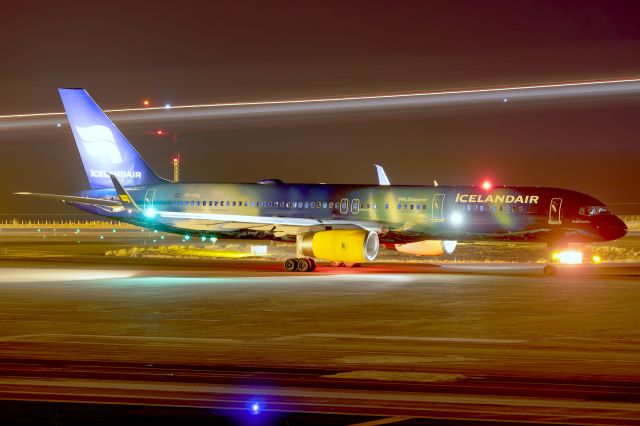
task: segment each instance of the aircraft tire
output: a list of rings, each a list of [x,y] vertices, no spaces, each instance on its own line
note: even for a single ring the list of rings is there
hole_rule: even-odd
[[[557,271],[557,270],[556,266],[552,265],[546,265],[543,269],[543,273],[548,276],[552,276],[556,275]]]
[[[284,268],[286,272],[291,272],[296,271],[298,267],[298,263],[297,259],[289,258],[291,259],[286,259],[284,263]]]
[[[312,272],[316,270],[317,264],[315,260],[316,259],[311,258],[307,258],[307,260],[311,263],[311,267],[309,271],[307,272]]]
[[[339,261],[331,261],[330,264],[333,267],[339,267],[344,266],[344,263],[343,263]]]
[[[310,260],[306,258],[302,258],[297,260],[297,271],[300,272],[310,272],[312,269],[312,264]]]

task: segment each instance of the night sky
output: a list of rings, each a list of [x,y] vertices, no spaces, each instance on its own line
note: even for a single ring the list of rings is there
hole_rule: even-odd
[[[104,109],[140,106],[145,97],[161,105],[271,100],[382,94],[632,77],[640,77],[640,1],[500,1],[496,2],[324,1],[90,2],[31,2],[2,0],[0,12],[0,114],[62,111],[57,87],[85,87]],[[374,162],[384,165],[393,184],[474,184],[489,176],[496,184],[555,186],[579,190],[611,203],[640,203],[640,95],[621,98],[450,107],[435,109],[288,117],[274,117],[177,123],[130,123],[119,127],[155,170],[171,179],[170,157],[176,152],[182,153],[182,181],[249,182],[275,176],[289,182],[375,183]],[[9,193],[23,191],[69,194],[89,187],[69,128],[0,131],[0,214],[74,213],[58,203],[18,198]],[[612,204],[614,212],[640,212],[640,204]],[[160,127],[175,137],[157,137],[149,133]]]

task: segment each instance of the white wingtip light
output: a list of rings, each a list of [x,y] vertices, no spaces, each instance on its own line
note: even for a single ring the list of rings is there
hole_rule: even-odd
[[[376,169],[378,175],[379,185],[383,186],[387,186],[391,185],[389,180],[382,166],[375,164]]]

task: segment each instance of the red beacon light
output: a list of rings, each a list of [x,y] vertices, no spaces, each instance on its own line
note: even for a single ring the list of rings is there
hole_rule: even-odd
[[[489,180],[484,180],[481,185],[483,189],[487,191],[491,190],[493,185],[492,184]]]
[[[161,129],[158,129],[155,133],[157,134],[155,135],[162,136],[166,133]]]
[[[146,99],[144,99],[142,103],[143,105],[143,106],[147,107],[150,106],[150,100]]]

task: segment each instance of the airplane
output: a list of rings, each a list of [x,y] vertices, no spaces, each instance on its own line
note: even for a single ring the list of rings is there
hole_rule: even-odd
[[[320,184],[289,184],[276,179],[266,179],[253,183],[179,183],[166,180],[157,175],[84,89],[62,88],[59,92],[91,188],[74,195],[60,195],[24,192],[16,194],[60,200],[85,212],[147,228],[192,237],[227,239],[275,240],[296,243],[296,257],[284,261],[284,271],[312,272],[316,267],[316,260],[327,261],[333,266],[353,266],[376,260],[380,247],[420,256],[437,256],[453,253],[458,241],[501,241],[546,243],[551,250],[564,249],[571,243],[589,243],[613,240],[623,237],[627,231],[626,224],[595,198],[573,190],[545,187],[493,186],[487,182],[480,186],[413,185],[392,185],[382,167],[376,165],[380,185]],[[550,276],[557,272],[551,260],[542,271]]]

